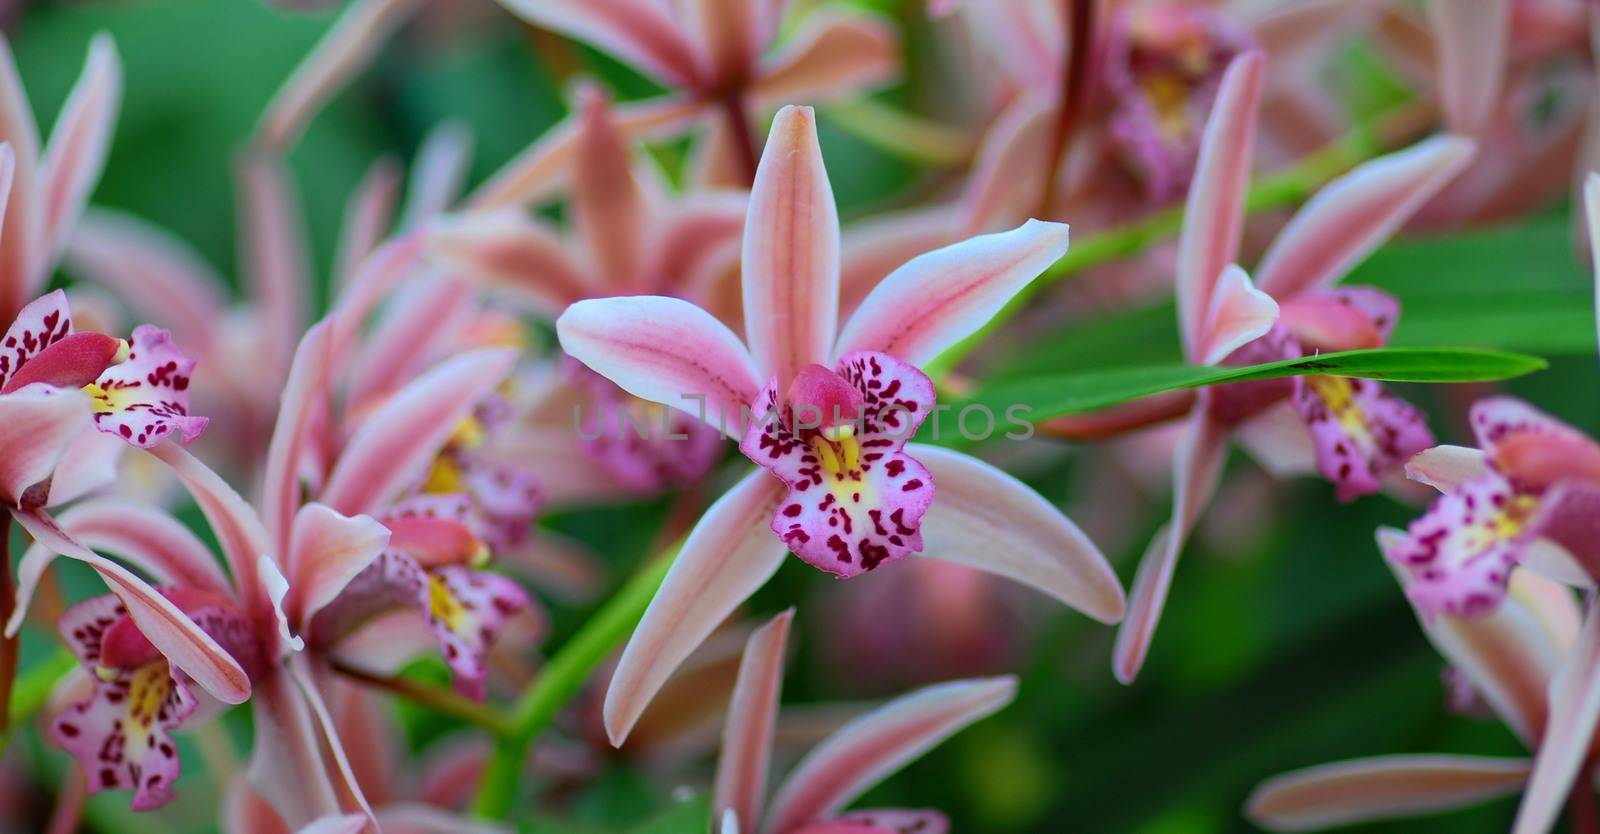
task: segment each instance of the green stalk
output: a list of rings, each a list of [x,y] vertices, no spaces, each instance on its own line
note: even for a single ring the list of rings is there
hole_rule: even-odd
[[[528,752],[537,736],[553,722],[560,710],[576,696],[595,668],[630,636],[677,555],[677,544],[630,579],[550,660],[534,682],[510,708],[510,732],[498,738],[482,776],[472,810],[480,818],[506,820],[512,811]]]

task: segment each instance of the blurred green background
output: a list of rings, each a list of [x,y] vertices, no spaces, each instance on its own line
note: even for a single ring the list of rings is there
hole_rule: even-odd
[[[1407,752],[1517,753],[1517,741],[1497,724],[1445,713],[1440,658],[1429,648],[1372,541],[1375,526],[1404,524],[1418,512],[1380,496],[1341,506],[1326,485],[1306,481],[1267,490],[1272,505],[1242,528],[1203,538],[1189,548],[1147,667],[1136,685],[1121,688],[1109,673],[1112,630],[1052,609],[1029,628],[1018,701],[999,715],[958,736],[871,793],[861,806],[936,806],[951,814],[955,832],[1105,832],[1139,834],[1202,834],[1254,830],[1238,813],[1246,794],[1261,779],[1285,770],[1355,756]],[[173,230],[229,275],[235,273],[231,158],[277,85],[329,24],[328,14],[289,15],[248,0],[166,0],[151,2],[30,4],[9,33],[20,71],[46,130],[78,71],[92,33],[113,33],[125,67],[126,99],[96,203],[125,209]],[[477,137],[472,182],[479,181],[563,115],[562,95],[529,48],[526,31],[508,22],[438,38],[406,30],[369,73],[320,115],[292,158],[318,265],[329,264],[344,199],[371,161],[386,153],[407,160],[427,130],[444,119],[461,119]],[[1572,345],[1593,345],[1585,279],[1570,258],[1563,217],[1552,216],[1485,238],[1460,237],[1397,245],[1364,266],[1357,278],[1438,296],[1407,311],[1437,331],[1426,339],[1564,352],[1550,370],[1508,386],[1580,427],[1600,426],[1594,357]],[[774,612],[800,599],[799,656],[791,666],[786,700],[808,702],[857,696],[843,672],[814,650],[814,636],[830,627],[823,604],[832,581],[792,561],[756,600],[757,612]],[[858,217],[915,186],[916,171],[825,124],[824,146],[845,216]],[[603,828],[650,816],[667,804],[669,783],[647,780],[618,767],[585,793],[547,811]],[[637,562],[661,505],[572,514],[551,522],[595,543],[618,578]],[[1499,287],[1526,281],[1548,305],[1567,309],[1579,334],[1547,344],[1541,326],[1498,335],[1491,327],[1511,313],[1465,294],[1474,286]],[[125,794],[98,797],[92,804],[103,831],[204,830],[206,791],[198,760],[191,757],[178,793],[188,795],[166,822],[127,820]],[[1504,831],[1515,807],[1509,800],[1453,815],[1355,830],[1396,832]],[[1070,454],[1027,478],[1053,501],[1097,490],[1082,455]],[[1152,495],[1130,510],[1136,525],[1113,558],[1125,582],[1145,541],[1164,515],[1166,496]],[[1405,391],[1431,408],[1441,441],[1467,442],[1441,391]],[[1072,366],[1075,335],[1067,330],[1035,353],[1057,367]],[[595,70],[637,96],[649,86],[585,51]],[[582,619],[582,609],[557,608],[557,641]],[[32,743],[32,756],[54,768],[64,757]],[[882,3],[903,20],[913,19],[918,3]]]

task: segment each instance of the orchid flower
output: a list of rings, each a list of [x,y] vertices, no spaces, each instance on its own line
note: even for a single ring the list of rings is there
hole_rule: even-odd
[[[554,319],[569,304],[583,299],[646,292],[680,297],[703,305],[736,325],[739,308],[734,275],[747,200],[743,193],[725,189],[696,189],[673,199],[667,195],[658,170],[633,152],[604,94],[588,86],[579,92],[579,124],[571,199],[574,230],[568,238],[518,210],[473,214],[439,221],[429,230],[431,251],[448,267],[483,281],[542,316]],[[636,399],[587,369],[577,366],[563,372],[562,390],[548,393],[567,408],[543,409],[565,445],[571,446],[576,421],[579,451],[608,478],[611,494],[656,494],[669,487],[700,481],[715,461],[717,432],[683,415]],[[538,455],[541,470],[550,456]]]
[[[1265,65],[1259,53],[1237,58],[1227,71],[1205,134],[1179,245],[1176,285],[1180,330],[1186,357],[1194,364],[1261,362],[1318,352],[1381,346],[1399,314],[1397,301],[1376,289],[1332,286],[1467,163],[1474,150],[1470,140],[1442,136],[1364,164],[1326,186],[1293,217],[1268,248],[1257,268],[1258,288],[1234,261],[1238,252],[1256,116]],[[1194,399],[1174,461],[1174,507],[1171,521],[1150,544],[1134,582],[1132,610],[1118,637],[1115,668],[1119,679],[1130,682],[1141,666],[1170,585],[1178,554],[1218,483],[1229,435],[1234,429],[1271,472],[1285,475],[1314,465],[1348,499],[1378,490],[1381,479],[1433,442],[1420,413],[1373,382],[1312,375],[1288,381],[1207,389]],[[1146,404],[1135,403],[1128,413],[1137,420],[1162,419],[1165,407],[1145,414]]]
[[[1559,692],[1571,674],[1562,670],[1567,657],[1581,647],[1593,654],[1597,638],[1594,620],[1580,626],[1581,613],[1572,592],[1558,583],[1524,570],[1514,574],[1503,605],[1490,614],[1469,618],[1418,610],[1418,620],[1430,641],[1523,744],[1543,758],[1556,751],[1581,753],[1588,749],[1592,732],[1577,734],[1546,701],[1547,688]],[[1247,801],[1245,813],[1253,822],[1271,831],[1312,831],[1369,821],[1445,812],[1509,795],[1527,786],[1536,766],[1529,759],[1437,754],[1406,754],[1360,759],[1314,767],[1277,776],[1261,784]],[[1384,529],[1378,535],[1381,548],[1394,560],[1404,537],[1398,530]],[[1550,794],[1528,785],[1525,801],[1549,806]],[[1547,831],[1547,825],[1515,828],[1517,834]],[[1546,810],[1556,812],[1565,796],[1564,788]],[[1398,574],[1409,590],[1410,577],[1403,571]]]
[[[786,101],[820,101],[845,96],[885,83],[899,69],[898,41],[893,29],[875,16],[829,8],[809,13],[781,43],[775,43],[789,0],[756,3],[705,0],[673,5],[645,0],[501,0],[501,5],[531,23],[583,41],[622,59],[670,89],[666,95],[618,108],[618,124],[632,136],[678,136],[704,125],[696,152],[696,181],[708,185],[747,185],[754,169],[750,110],[767,111]],[[536,203],[561,186],[575,156],[577,127],[570,121],[553,129],[492,177],[469,201],[473,208],[485,209]]]
[[[757,177],[745,226],[742,272],[746,342],[704,310],[679,299],[655,296],[585,300],[571,306],[556,323],[562,349],[634,395],[695,414],[730,436],[761,469],[745,477],[707,511],[689,535],[623,655],[607,696],[606,724],[614,743],[621,743],[638,714],[670,673],[709,632],[777,569],[787,549],[821,569],[846,578],[918,551],[1023,581],[1105,622],[1121,616],[1122,590],[1094,545],[1049,503],[1006,474],[961,453],[906,442],[934,409],[934,387],[917,366],[968,335],[1066,249],[1066,226],[1032,221],[1009,233],[980,237],[915,258],[885,279],[837,332],[839,226],[810,108],[788,107],[778,113]]]
[[[1010,677],[953,681],[926,687],[893,700],[845,725],[804,756],[767,802],[766,790],[791,612],[783,613],[753,633],[747,642],[724,729],[713,797],[713,820],[718,834],[939,834],[949,830],[948,819],[934,810],[866,810],[842,812],[859,794],[963,728],[999,710],[1013,698],[1017,681]]]

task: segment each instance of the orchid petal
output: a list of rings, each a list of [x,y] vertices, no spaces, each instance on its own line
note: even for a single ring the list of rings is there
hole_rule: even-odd
[[[1176,282],[1180,324],[1188,354],[1193,359],[1200,357],[1206,316],[1211,307],[1214,288],[1226,267],[1236,261],[1243,222],[1244,200],[1249,178],[1254,134],[1264,74],[1264,58],[1260,53],[1250,52],[1236,56],[1225,72],[1205,128],[1194,175],[1188,195],[1179,247]]]
[[[0,389],[4,388],[13,376],[42,351],[64,339],[74,331],[66,294],[58,289],[40,297],[25,305],[9,325],[0,344]]]
[[[122,93],[122,72],[111,36],[101,33],[92,42],[82,75],[70,94],[54,126],[41,164],[43,211],[41,231],[45,248],[42,254],[47,263],[53,263],[70,234],[104,166]]]
[[[366,820],[376,828],[377,820],[355,775],[339,735],[337,727],[321,693],[322,686],[326,686],[325,682],[319,685],[307,655],[297,654],[289,658],[287,674],[293,679],[310,709],[322,734],[328,756],[334,763],[341,781],[340,787],[342,795],[351,798],[364,814]]]
[[[1234,438],[1260,466],[1275,478],[1284,479],[1316,472],[1315,452],[1304,421],[1291,403],[1280,403],[1234,427]]]
[[[1485,453],[1479,449],[1448,445],[1440,445],[1414,455],[1406,465],[1406,474],[1412,479],[1446,493],[1455,491],[1465,483],[1480,477],[1489,471]]]
[[[141,325],[134,330],[127,360],[106,368],[87,390],[91,396],[95,425],[103,432],[119,436],[129,443],[141,448],[154,446],[170,435],[177,434],[184,443],[192,442],[205,430],[210,418],[189,414],[189,388],[196,362],[177,348],[168,332],[148,325]]]
[[[570,306],[556,323],[562,350],[635,396],[684,411],[734,438],[741,436],[746,413],[762,388],[750,353],[731,330],[704,311],[680,299],[655,296],[584,300]]]
[[[1432,138],[1410,148],[1369,161],[1320,189],[1281,231],[1259,263],[1256,274],[1260,289],[1284,300],[1305,291],[1325,287],[1339,280],[1393,233],[1468,165],[1476,150],[1475,143],[1463,137],[1446,135]]]
[[[172,328],[180,343],[199,349],[208,349],[220,329],[226,305],[220,289],[228,283],[187,244],[133,215],[92,207],[82,217],[68,241],[65,258],[68,270],[111,290],[141,317]]]
[[[318,110],[373,60],[392,32],[421,4],[416,0],[359,0],[350,5],[277,91],[265,111],[257,130],[259,140],[275,152],[284,153],[294,146]]]
[[[361,351],[352,363],[346,402],[357,413],[387,398],[422,369],[430,358],[449,353],[452,341],[460,338],[480,312],[477,295],[467,282],[450,278],[440,278],[433,280],[417,281],[401,289],[386,307],[380,321],[364,338]]]
[[[1038,172],[1045,168],[1059,101],[1046,89],[1030,89],[998,115],[981,140],[973,165],[960,199],[965,228],[971,232],[985,231],[1008,222],[1018,214],[1032,208],[1027,201],[1039,199]]]
[[[967,726],[998,711],[1014,698],[1017,680],[1012,676],[951,682],[929,686],[899,698],[849,723],[810,752],[777,790],[764,831],[768,834],[791,831],[839,809],[871,786]]]
[[[122,340],[96,332],[75,332],[64,337],[40,351],[6,381],[0,394],[8,393],[31,384],[38,383],[65,389],[78,389],[93,382],[108,367],[114,363],[118,354],[126,347]]]
[[[565,185],[573,165],[578,136],[576,117],[557,124],[493,175],[468,198],[467,207],[474,211],[498,210],[516,206],[528,206],[550,198]],[[631,135],[638,137],[678,133],[688,128],[703,114],[703,105],[697,97],[667,97],[615,106],[612,112],[613,119]]]
[[[718,758],[712,806],[713,817],[732,812],[740,830],[758,831],[765,793],[782,682],[787,635],[794,614],[791,609],[782,613],[751,634],[745,647],[722,735],[721,753]]]
[[[341,289],[347,285],[364,259],[370,256],[387,234],[393,221],[401,180],[401,170],[393,159],[386,157],[373,162],[347,199],[339,228],[340,232],[331,276]]]
[[[1102,622],[1116,623],[1124,614],[1125,598],[1118,579],[1098,549],[1070,519],[1037,493],[1012,476],[971,456],[938,447],[914,444],[909,452],[928,467],[938,487],[938,497],[923,520],[926,557],[957,563],[1027,584]]]
[[[90,405],[87,396],[76,390],[62,390],[43,385],[35,385],[0,396],[0,504],[19,506],[27,490],[49,477],[70,443],[89,422]]]
[[[1597,327],[1600,327],[1600,173],[1590,172],[1585,178],[1583,188],[1583,201],[1587,224],[1591,264],[1595,277],[1595,290]],[[1600,15],[1594,15],[1596,39],[1600,41]],[[1600,123],[1596,127],[1596,142],[1600,142]],[[1595,107],[1597,113],[1596,120],[1600,122],[1600,109]]]
[[[370,565],[387,546],[390,538],[389,530],[370,516],[343,516],[323,504],[311,503],[301,508],[295,517],[285,568],[289,581],[289,595],[284,604],[284,610],[289,622],[300,628],[319,610],[334,600],[351,580]]]
[[[573,171],[572,202],[574,227],[585,245],[592,265],[598,272],[602,295],[614,295],[638,289],[646,226],[644,194],[633,173],[633,157],[629,143],[610,116],[608,98],[598,90],[588,89],[580,97],[580,127],[576,164]]]
[[[781,498],[782,485],[765,471],[758,470],[746,476],[708,509],[684,542],[672,566],[625,648],[605,695],[604,723],[613,746],[620,746],[652,698],[671,674],[706,637],[777,570],[787,549],[770,531],[770,519]]]
[[[818,141],[812,108],[788,106],[777,113],[753,184],[743,244],[742,271],[746,341],[762,376],[776,376],[781,391],[804,366],[827,361],[837,331],[840,233],[835,203]]]
[[[287,670],[276,670],[260,682],[252,699],[254,738],[247,774],[250,784],[272,807],[288,827],[301,827],[323,816],[340,814],[342,810],[314,717],[306,700]]]
[[[590,43],[675,87],[691,86],[697,77],[694,49],[684,36],[670,8],[657,0],[499,0],[502,6],[529,22]]]
[[[325,418],[328,406],[325,398],[329,387],[333,361],[329,322],[325,320],[311,327],[297,346],[280,398],[280,405],[268,449],[261,494],[261,518],[278,552],[287,552],[294,513],[300,502],[300,477],[307,456],[313,454],[311,433],[317,420]]]
[[[1277,776],[1258,786],[1246,803],[1245,813],[1255,824],[1277,832],[1313,831],[1356,823],[1440,812],[1483,802],[1516,792],[1526,779],[1531,764],[1527,760],[1443,755],[1398,755],[1355,760],[1314,767]]]
[[[900,46],[894,28],[881,19],[863,14],[843,14],[821,11],[809,15],[785,45],[762,64],[750,89],[759,106],[767,107],[794,102],[817,102],[845,96],[879,86],[891,80],[899,66]]]
[[[738,304],[737,293],[716,293],[704,279],[717,277],[722,269],[735,273],[748,201],[746,193],[727,189],[719,189],[686,194],[671,206],[669,215],[658,220],[662,227],[659,234],[652,242],[652,255],[649,273],[655,291],[672,288],[669,293],[693,301],[714,314],[721,311],[715,304],[719,297],[734,296],[734,304]]]
[[[882,215],[850,225],[843,230],[841,248],[841,315],[850,316],[868,294],[890,273],[918,255],[950,244],[956,236],[956,211],[951,205],[936,206]]]
[[[1491,612],[1473,618],[1448,615],[1432,616],[1420,609],[1417,616],[1428,639],[1453,667],[1461,671],[1513,732],[1529,743],[1546,723],[1545,690],[1569,651],[1570,627],[1552,627],[1551,613],[1560,609],[1559,595],[1566,595],[1566,607],[1572,607],[1571,592],[1542,577],[1519,571],[1512,573],[1510,590],[1505,601]],[[1400,531],[1385,528],[1378,531],[1379,547],[1392,562],[1405,537]],[[1407,581],[1405,573],[1398,571],[1404,585]]]
[[[117,482],[123,457],[128,447],[121,439],[101,432],[87,424],[66,447],[56,464],[49,481],[49,492],[44,506],[59,506],[107,488]]]
[[[469,127],[459,121],[446,121],[430,130],[424,139],[412,168],[404,212],[399,224],[402,230],[412,230],[445,211],[459,199],[471,165],[473,145],[473,137]]]
[[[319,499],[334,510],[349,515],[379,511],[417,483],[474,405],[507,375],[516,356],[512,350],[484,349],[451,357],[417,378],[367,418],[346,445]]]
[[[1485,129],[1494,112],[1505,77],[1509,52],[1511,0],[1428,0],[1425,6],[1433,33],[1440,98],[1447,121],[1453,130],[1473,135]]]
[[[429,251],[450,266],[475,279],[519,297],[536,311],[551,316],[558,316],[569,304],[584,298],[601,294],[600,287],[586,271],[573,261],[560,237],[542,223],[515,211],[493,211],[435,221],[428,229]]]
[[[1197,346],[1200,364],[1216,364],[1240,348],[1266,334],[1278,319],[1279,307],[1271,295],[1255,287],[1244,270],[1236,265],[1230,265],[1222,271],[1213,290],[1203,332],[1205,337]]]
[[[862,350],[885,352],[914,365],[922,365],[971,334],[992,318],[1008,301],[1068,251],[1068,227],[1064,224],[1030,220],[1010,232],[979,236],[918,256],[893,272],[868,295],[842,329],[836,349],[838,355]]]
[[[357,814],[322,817],[299,829],[295,834],[360,834],[366,827],[369,821],[367,817]]]
[[[0,140],[9,146],[14,163],[7,166],[14,176],[5,178],[3,196],[16,199],[0,200],[4,218],[0,239],[5,243],[0,249],[0,323],[25,305],[42,275],[35,266],[42,216],[38,210],[36,181],[39,150],[39,140],[32,107],[20,79],[9,43],[0,37]]]
[[[1291,401],[1300,412],[1313,438],[1318,467],[1324,477],[1337,485],[1337,497],[1344,502],[1379,490],[1383,478],[1401,469],[1409,458],[1434,444],[1434,437],[1427,427],[1424,415],[1415,407],[1388,392],[1382,384],[1371,380],[1312,375],[1296,377]]]
[[[275,552],[259,518],[233,488],[191,453],[173,444],[162,444],[146,451],[167,465],[184,485],[204,514],[223,551],[243,602],[251,606],[259,591],[256,566],[261,557]]]
[[[13,516],[39,544],[59,554],[85,562],[97,571],[123,603],[139,629],[160,652],[214,696],[227,703],[240,703],[251,695],[251,681],[237,661],[210,636],[168,599],[127,569],[93,552],[60,529],[52,519],[41,511],[13,511]]]
[[[231,596],[231,589],[226,576],[208,548],[188,528],[166,513],[156,508],[125,500],[108,498],[84,502],[70,508],[55,519],[58,526],[74,539],[90,548],[111,552],[155,578],[158,583]],[[36,543],[27,550],[18,566],[15,610],[5,625],[6,637],[14,636],[20,627],[38,582],[57,554],[48,547]]]
[[[1533,770],[1512,830],[1513,834],[1534,834],[1551,830],[1588,755],[1600,720],[1600,608],[1591,605],[1579,638],[1550,686],[1549,716],[1537,749]],[[1577,790],[1593,790],[1588,785],[1580,785]]]
[[[1226,429],[1208,416],[1202,403],[1193,413],[1178,446],[1174,462],[1174,508],[1172,522],[1156,534],[1142,558],[1131,589],[1127,614],[1118,633],[1114,650],[1114,671],[1119,681],[1130,684],[1143,664],[1170,587],[1179,554],[1198,517],[1215,492],[1228,446]]]
[[[745,0],[693,0],[683,5],[683,13],[696,40],[695,44],[703,60],[706,78],[714,85],[734,86],[743,83],[764,49],[774,21],[766,20],[769,16],[764,3]]]
[[[274,381],[292,359],[294,339],[305,329],[304,320],[307,307],[306,288],[312,285],[304,218],[283,160],[256,151],[241,157],[237,169],[241,231],[242,272],[261,317],[269,370]]]

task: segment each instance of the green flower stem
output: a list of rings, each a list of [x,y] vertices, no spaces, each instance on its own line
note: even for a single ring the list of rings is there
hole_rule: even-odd
[[[505,820],[512,811],[528,752],[537,736],[551,724],[562,708],[576,696],[595,668],[630,636],[677,555],[678,545],[674,545],[629,580],[579,631],[556,652],[534,682],[510,708],[510,732],[498,738],[483,773],[472,811],[481,818]]]
[[[497,736],[508,736],[513,730],[510,720],[501,712],[491,707],[463,697],[448,689],[400,677],[388,677],[374,674],[335,660],[331,667],[337,672],[357,682],[386,691],[440,714],[450,716],[484,729]]]
[[[1091,267],[1137,255],[1152,245],[1176,235],[1182,228],[1183,206],[1179,205],[1157,212],[1132,223],[1073,241],[1067,253],[1024,289],[981,329],[934,360],[926,369],[931,377],[940,381],[980,344],[984,343],[1026,307],[1035,295]],[[1405,137],[1415,131],[1416,113],[1407,107],[1382,120],[1377,127],[1361,126],[1288,168],[1258,179],[1247,192],[1246,211],[1252,213],[1288,207],[1302,203],[1327,182],[1396,143],[1391,137]]]
[[[830,124],[887,153],[913,163],[942,168],[960,167],[971,161],[976,150],[975,135],[971,131],[934,121],[908,113],[876,99],[864,97],[825,106],[823,112]]]

